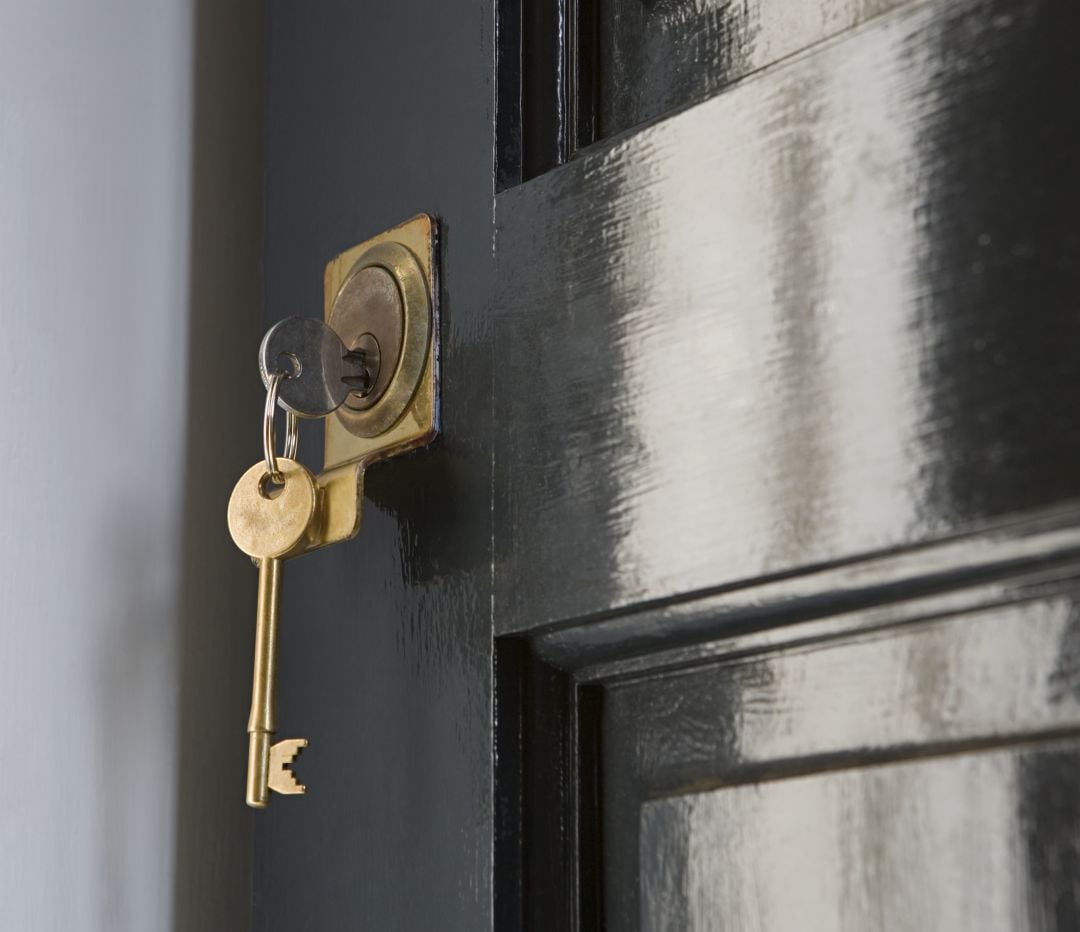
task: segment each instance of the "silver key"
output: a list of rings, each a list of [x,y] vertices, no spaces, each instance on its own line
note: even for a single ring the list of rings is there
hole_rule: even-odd
[[[280,321],[267,331],[260,346],[259,365],[264,385],[269,388],[272,377],[280,371],[286,374],[279,387],[278,400],[281,406],[299,416],[308,418],[323,417],[334,412],[353,391],[362,394],[373,387],[378,373],[378,359],[362,351],[350,351],[333,330],[320,320],[313,318],[290,317]]]

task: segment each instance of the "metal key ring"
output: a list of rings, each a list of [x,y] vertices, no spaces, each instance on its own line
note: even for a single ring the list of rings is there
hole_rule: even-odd
[[[275,450],[276,443],[275,430],[275,411],[277,406],[278,392],[281,381],[288,377],[287,373],[279,371],[274,374],[270,380],[264,412],[263,431],[264,456],[269,475],[274,482],[280,483],[284,480],[279,470]],[[295,459],[299,436],[297,415],[290,411],[286,411],[286,435],[283,456],[287,459]]]

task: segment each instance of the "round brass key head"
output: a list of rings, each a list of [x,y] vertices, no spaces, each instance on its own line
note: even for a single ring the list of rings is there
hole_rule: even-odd
[[[315,514],[316,502],[316,488],[312,476],[302,464],[279,456],[277,461],[284,485],[274,485],[264,463],[260,462],[246,471],[233,490],[228,507],[228,525],[235,544],[245,553],[257,559],[283,556],[302,540]]]

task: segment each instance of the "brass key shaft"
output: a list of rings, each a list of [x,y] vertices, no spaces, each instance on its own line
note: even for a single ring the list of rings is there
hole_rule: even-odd
[[[280,611],[281,560],[276,558],[261,558],[259,562],[259,572],[253,682],[251,708],[248,722],[249,748],[246,799],[248,805],[255,808],[265,808],[270,794],[269,777],[271,736],[276,730],[276,687],[277,639]]]

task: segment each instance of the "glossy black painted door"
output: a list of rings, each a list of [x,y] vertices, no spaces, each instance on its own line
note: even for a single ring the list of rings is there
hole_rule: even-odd
[[[574,3],[284,4],[268,3],[266,319],[319,311],[322,264],[335,253],[423,209],[442,220],[443,434],[433,448],[372,469],[360,538],[287,566],[281,649],[281,727],[312,739],[301,765],[310,793],[257,816],[254,916],[257,929],[1076,929],[1080,712],[1078,298],[1080,123],[1071,104],[1080,15],[1065,0],[804,0],[780,5],[584,0]]]

